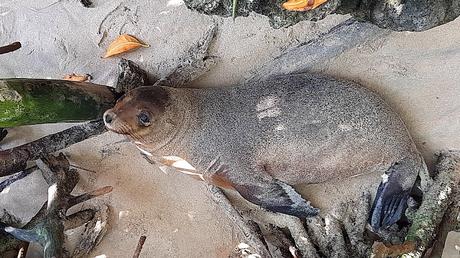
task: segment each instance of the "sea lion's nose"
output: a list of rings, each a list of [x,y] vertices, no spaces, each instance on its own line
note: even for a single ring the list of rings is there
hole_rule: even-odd
[[[112,115],[110,111],[106,111],[104,114],[103,118],[105,123],[108,124],[110,124],[113,120],[113,113]]]

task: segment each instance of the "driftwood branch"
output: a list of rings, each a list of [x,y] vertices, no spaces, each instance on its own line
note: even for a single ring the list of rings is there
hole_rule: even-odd
[[[73,258],[88,257],[92,249],[101,241],[107,230],[107,226],[109,215],[109,208],[104,205],[95,212],[94,218],[85,225],[85,231],[81,234],[82,236],[81,240],[73,252],[71,256]]]
[[[0,128],[0,142],[7,136],[8,132],[6,129],[2,128]]]
[[[147,73],[142,69],[138,65],[131,61],[126,59],[121,59],[118,65],[118,77],[115,89],[118,93],[124,93],[129,91],[137,87],[144,86],[149,84],[148,77]]]
[[[37,169],[37,167],[33,166],[35,167],[32,167],[20,172],[13,175],[4,180],[5,181],[0,182],[0,192],[2,192],[2,191],[13,183],[24,178]]]
[[[7,176],[16,173],[25,169],[28,161],[38,159],[46,154],[55,152],[65,148],[73,144],[84,140],[93,136],[98,135],[106,131],[103,121],[95,121],[84,124],[75,126],[55,134],[46,136],[37,140],[11,149],[0,151],[0,177]]]
[[[217,25],[214,24],[208,29],[203,37],[196,43],[190,47],[186,55],[179,60],[179,65],[175,68],[166,76],[155,83],[155,85],[161,85],[173,87],[182,87],[191,82],[210,70],[216,63],[216,58],[208,55],[208,53],[213,41],[217,34]]]
[[[436,238],[441,222],[448,208],[453,202],[453,193],[456,192],[460,183],[460,152],[449,151],[451,152],[443,152],[439,155],[438,160],[436,165],[434,183],[425,195],[424,200],[413,219],[413,223],[406,238],[407,242],[414,242],[418,249],[411,253],[411,257],[421,257],[424,253],[433,243]]]
[[[0,222],[0,228],[20,240],[28,242],[38,242],[44,249],[44,257],[63,257],[67,255],[64,251],[64,230],[78,226],[84,223],[84,220],[94,216],[94,212],[85,210],[66,216],[67,210],[77,204],[103,194],[110,192],[112,187],[105,187],[95,191],[75,197],[70,194],[78,182],[79,176],[75,170],[70,169],[70,164],[65,156],[62,153],[57,156],[50,155],[40,159],[36,162],[49,186],[48,193],[48,201],[33,219],[24,228],[15,228]]]

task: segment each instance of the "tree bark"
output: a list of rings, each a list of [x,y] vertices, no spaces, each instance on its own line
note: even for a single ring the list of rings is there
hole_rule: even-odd
[[[0,127],[4,128],[25,125],[61,122],[81,122],[101,118],[103,113],[114,105],[117,95],[112,88],[105,86],[90,83],[59,80],[33,79],[2,79],[0,82]]]

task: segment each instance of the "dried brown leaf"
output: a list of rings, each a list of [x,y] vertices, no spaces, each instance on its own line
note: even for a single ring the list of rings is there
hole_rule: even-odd
[[[119,36],[116,40],[111,43],[108,48],[104,57],[105,58],[120,54],[125,52],[130,51],[137,49],[141,47],[149,47],[149,45],[142,42],[133,36],[126,34],[124,34]]]
[[[411,242],[406,242],[402,244],[396,245],[386,246],[384,243],[380,242],[375,242],[373,245],[373,253],[375,258],[383,258],[394,257],[398,257],[404,254],[410,253],[416,249],[416,247],[415,243]]]

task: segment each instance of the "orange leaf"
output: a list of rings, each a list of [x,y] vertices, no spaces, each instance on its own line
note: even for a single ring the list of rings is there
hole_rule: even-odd
[[[70,81],[83,82],[87,81],[92,78],[91,77],[91,76],[87,74],[84,75],[72,73],[73,74],[66,75],[64,78],[64,80]]]
[[[119,54],[137,49],[141,47],[149,47],[149,45],[142,42],[133,36],[126,34],[122,34],[124,35],[121,35],[114,41],[110,44],[104,57],[105,58]]]
[[[306,11],[314,9],[326,2],[329,0],[288,0],[288,1],[282,4],[282,7],[287,10],[292,11]]]

